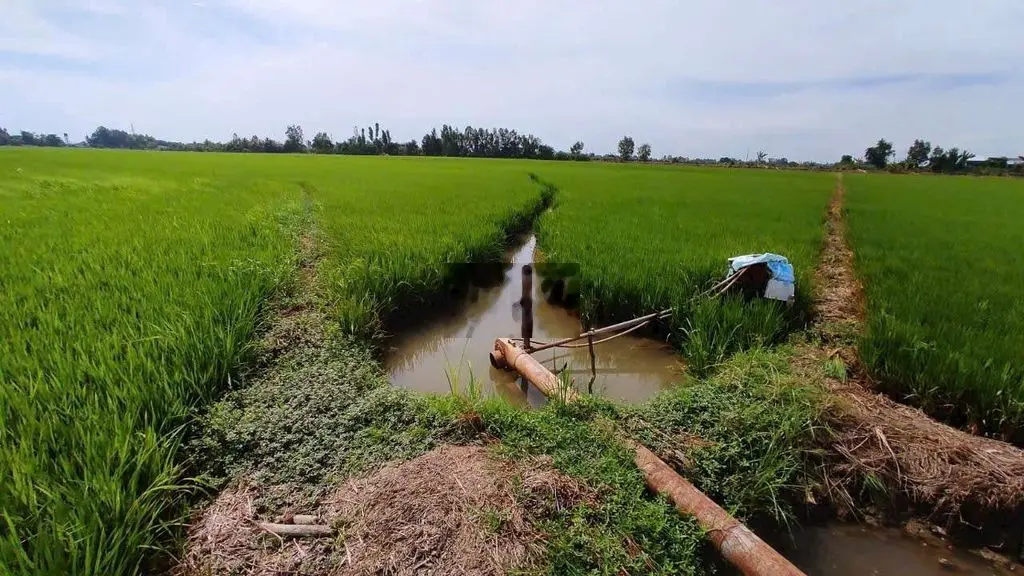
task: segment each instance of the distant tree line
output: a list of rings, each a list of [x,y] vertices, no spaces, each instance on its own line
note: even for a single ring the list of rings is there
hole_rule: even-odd
[[[973,161],[976,156],[972,152],[955,147],[945,149],[922,139],[917,139],[909,146],[904,160],[893,162],[896,154],[892,143],[881,138],[876,144],[866,149],[863,160],[855,160],[852,155],[843,155],[837,166],[844,168],[864,167],[893,172],[927,172],[951,174],[966,173],[1024,176],[1024,155],[1015,158],[1003,157],[995,157],[980,161]]]
[[[45,134],[41,133],[37,134],[26,131],[22,131],[12,135],[4,128],[0,128],[0,146],[31,146],[60,147],[69,145],[67,132],[63,134],[63,139],[56,134]]]
[[[353,135],[344,140],[334,141],[327,132],[317,132],[311,140],[306,141],[301,125],[291,125],[286,128],[284,141],[254,135],[247,138],[234,134],[228,142],[209,141],[186,143],[158,139],[146,134],[137,134],[100,126],[75,147],[211,152],[310,153],[316,154],[436,156],[575,160],[589,160],[594,156],[584,153],[584,144],[580,141],[575,142],[568,152],[556,150],[532,134],[522,134],[513,129],[501,128],[484,129],[468,126],[461,130],[445,123],[440,130],[432,129],[419,140],[395,141],[388,130],[375,123],[371,126],[353,129]],[[65,133],[63,141],[55,135],[36,135],[26,132],[11,137],[5,129],[0,129],[0,145],[55,146],[72,146]]]
[[[434,156],[559,160],[652,161],[652,148],[647,142],[637,146],[632,136],[625,136],[618,142],[617,153],[600,156],[584,152],[584,143],[578,140],[567,151],[557,151],[532,134],[522,134],[512,129],[467,127],[460,129],[446,124],[425,134],[419,140],[395,141],[390,131],[375,123],[364,128],[354,128],[350,138],[334,141],[327,132],[319,131],[308,142],[300,125],[288,125],[283,141],[255,135],[247,138],[234,134],[228,142],[205,141],[186,143],[158,139],[153,136],[99,126],[82,141],[72,144],[66,132],[62,136],[24,131],[13,134],[0,127],[0,146],[84,147],[153,150],[254,153],[302,153],[359,155]],[[838,163],[795,162],[783,157],[770,158],[765,151],[758,151],[754,160],[740,160],[732,157],[710,158],[691,158],[680,156],[664,156],[656,162],[713,166],[821,170],[844,169],[882,169],[894,172],[914,172],[1000,174],[1024,176],[1024,157],[1011,158],[1005,157],[972,162],[974,153],[954,147],[946,149],[919,138],[908,148],[905,160],[894,162],[895,152],[891,142],[882,139],[866,149],[862,159],[844,154]]]

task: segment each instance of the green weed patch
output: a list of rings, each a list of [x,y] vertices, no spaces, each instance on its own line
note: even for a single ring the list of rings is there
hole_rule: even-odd
[[[819,450],[828,433],[822,424],[826,405],[821,388],[793,374],[790,369],[790,351],[785,347],[775,351],[756,349],[737,354],[723,364],[715,375],[705,380],[690,380],[662,393],[641,407],[622,409],[624,425],[640,440],[658,453],[673,455],[677,469],[698,487],[737,516],[750,520],[768,520],[771,524],[786,525],[793,519],[795,509],[817,485],[815,474],[820,462]]]

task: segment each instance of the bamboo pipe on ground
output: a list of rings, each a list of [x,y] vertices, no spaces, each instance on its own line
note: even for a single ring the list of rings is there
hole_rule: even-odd
[[[624,443],[635,451],[634,462],[643,473],[648,486],[653,492],[666,496],[680,513],[695,517],[723,558],[747,576],[806,576],[799,569],[675,471],[646,447],[629,439],[623,439]],[[568,402],[579,397],[574,388],[562,388],[559,379],[528,353],[515,345],[508,338],[495,340],[495,349],[492,353],[492,362],[495,355],[510,368],[515,370],[548,397],[561,397]]]

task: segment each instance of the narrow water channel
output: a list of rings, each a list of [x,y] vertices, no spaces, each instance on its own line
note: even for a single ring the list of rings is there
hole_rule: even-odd
[[[488,356],[497,337],[520,337],[522,316],[522,266],[533,262],[537,239],[531,235],[512,251],[502,281],[493,287],[474,287],[463,302],[449,313],[424,326],[405,331],[392,339],[385,363],[394,385],[428,393],[447,393],[453,386],[465,390],[472,376],[481,387],[484,394],[498,394],[517,404],[537,404],[544,401],[538,392],[521,384],[517,374],[496,369],[489,364]],[[595,346],[596,377],[592,385],[593,392],[618,401],[638,402],[648,398],[679,379],[682,369],[679,356],[668,346],[658,341],[627,335]],[[540,280],[534,280],[532,289],[534,322],[533,340],[549,341],[579,334],[581,330],[579,318],[571,311],[549,302],[543,297]],[[587,391],[592,376],[589,352],[585,347],[572,349],[550,349],[534,355],[554,372],[565,370],[580,391]]]
[[[779,545],[779,551],[810,576],[828,575],[835,576],[936,576],[952,574],[973,575],[1010,575],[1010,571],[995,566],[985,560],[966,551],[930,545],[895,528],[836,523],[831,525],[797,528],[791,536],[782,537],[785,541]]]

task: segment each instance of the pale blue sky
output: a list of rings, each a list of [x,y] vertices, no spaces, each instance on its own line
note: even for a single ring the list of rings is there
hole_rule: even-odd
[[[880,136],[894,141],[900,153],[917,136],[941,145],[965,147],[979,154],[1024,154],[1024,43],[1018,38],[1024,7],[1020,0],[930,1],[725,0],[721,2],[566,0],[382,0],[355,2],[320,0],[0,0],[0,127],[69,134],[77,141],[100,123],[177,140],[228,139],[232,132],[282,137],[286,124],[301,123],[308,136],[321,129],[340,139],[351,134],[353,126],[381,122],[398,139],[419,138],[429,127],[443,124],[510,127],[533,133],[560,149],[581,138],[589,151],[610,152],[624,133],[651,144],[656,155],[745,156],[762,148],[775,158],[834,160],[844,153],[859,154]]]

